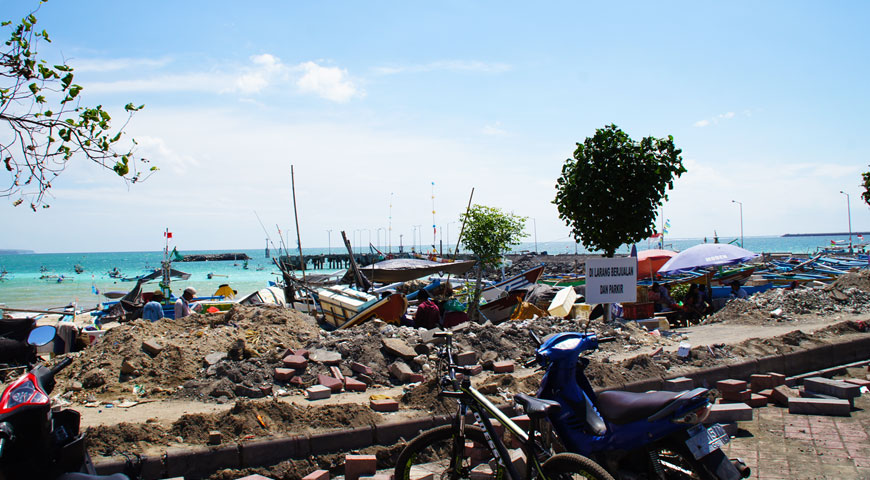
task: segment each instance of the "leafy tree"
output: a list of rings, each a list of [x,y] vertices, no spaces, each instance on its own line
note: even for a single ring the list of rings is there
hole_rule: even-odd
[[[614,124],[596,130],[594,136],[586,138],[583,143],[578,143],[572,159],[567,159],[556,185],[557,193],[553,203],[557,205],[560,217],[572,230],[572,235],[588,249],[604,251],[606,257],[612,257],[616,249],[623,244],[637,242],[654,234],[654,222],[657,209],[666,197],[665,188],[672,189],[674,178],[685,172],[680,155],[682,150],[675,148],[672,135],[665,139],[646,137],[639,142],[634,141]]]
[[[863,172],[862,176],[864,191],[861,195],[863,200],[870,206],[870,172]]]
[[[464,248],[473,252],[483,266],[495,266],[499,264],[502,254],[510,247],[518,244],[527,235],[524,231],[526,218],[509,213],[503,213],[500,209],[481,205],[473,205],[467,212],[461,215],[460,220],[465,223],[461,242]]]
[[[0,53],[0,157],[9,176],[9,187],[0,187],[0,197],[17,197],[12,204],[18,206],[28,198],[32,209],[49,207],[45,201],[54,180],[74,158],[84,158],[114,172],[128,182],[135,183],[144,179],[136,167],[132,148],[122,152],[115,151],[115,147],[132,115],[143,107],[126,104],[127,122],[117,131],[111,130],[111,116],[99,105],[92,107],[82,105],[80,100],[83,87],[74,82],[73,68],[66,64],[52,65],[38,56],[37,45],[39,41],[51,42],[47,32],[36,28],[37,19],[34,10],[15,25],[10,21],[1,22],[0,26],[10,29],[10,37]],[[156,166],[147,170],[153,172]]]
[[[472,321],[479,320],[480,310],[474,307],[479,305],[481,292],[482,274],[483,267],[494,267],[499,264],[503,253],[511,246],[519,244],[520,240],[528,235],[524,231],[526,217],[517,216],[511,213],[505,213],[497,208],[480,205],[473,205],[468,211],[460,216],[460,221],[464,222],[464,227],[461,242],[464,249],[472,251],[478,259],[477,272],[477,278],[471,303],[468,310]]]

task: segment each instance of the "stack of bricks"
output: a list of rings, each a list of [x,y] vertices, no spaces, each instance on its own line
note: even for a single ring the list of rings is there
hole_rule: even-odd
[[[812,377],[804,379],[803,386],[799,389],[799,397],[792,397],[788,399],[788,407],[790,413],[821,415],[828,415],[849,416],[853,405],[854,398],[861,395],[861,386],[846,381],[834,380],[822,377]]]

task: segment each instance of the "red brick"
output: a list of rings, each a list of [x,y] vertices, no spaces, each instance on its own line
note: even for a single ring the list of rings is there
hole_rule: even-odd
[[[769,400],[769,398],[765,396],[752,393],[750,399],[746,401],[746,404],[753,408],[758,408],[766,406]]]
[[[329,368],[332,375],[334,377],[343,383],[344,383],[345,378],[341,371],[340,367],[336,366],[330,366]]]
[[[410,383],[418,383],[424,381],[424,375],[421,373],[412,373],[407,376],[409,384]]]
[[[274,375],[275,380],[280,381],[286,381],[291,379],[295,374],[295,370],[286,368],[276,368]]]
[[[731,379],[726,380],[721,380],[716,382],[716,388],[721,392],[728,392],[733,391],[735,392],[745,390],[748,384],[744,381]]]
[[[238,480],[272,480],[271,478],[267,477],[257,474],[253,474],[237,479]],[[329,480],[328,477],[324,480]],[[309,477],[305,477],[306,479]]]
[[[483,372],[483,366],[481,365],[474,365],[466,368],[469,368],[469,373],[472,377],[473,376],[477,375]]]
[[[739,403],[721,404],[713,405],[709,415],[704,423],[727,423],[737,421],[752,421],[752,410],[748,405]]]
[[[333,377],[326,375],[318,374],[317,378],[318,384],[328,387],[334,393],[338,393],[342,391],[343,385],[341,381]]]
[[[308,361],[305,357],[297,355],[289,355],[282,359],[283,364],[286,368],[299,369],[306,369]]]
[[[806,390],[833,396],[844,399],[852,398],[860,396],[860,387],[843,381],[830,379],[822,377],[812,377],[804,380],[803,385]]]
[[[328,398],[331,396],[331,388],[321,385],[314,385],[306,389],[306,395],[309,400],[316,400]]]
[[[377,470],[377,457],[374,455],[345,455],[345,476],[346,480],[358,480],[360,476],[366,476],[375,474]]]
[[[350,377],[345,377],[345,389],[348,391],[365,392],[368,386],[365,383]]]
[[[510,360],[504,361],[493,362],[493,369],[495,373],[507,373],[514,372],[515,367],[514,362]]]
[[[304,349],[297,349],[293,351],[293,355],[300,356],[304,357],[305,359],[309,359],[310,354],[308,350]]]
[[[142,342],[142,349],[148,354],[153,357],[154,357],[160,354],[164,348],[162,344],[156,340],[152,339]]]
[[[665,380],[664,385],[664,390],[676,392],[687,390],[694,388],[694,381],[690,378],[684,377],[676,378]]]
[[[316,470],[310,473],[301,479],[303,480],[330,480],[330,475],[328,470]]]
[[[381,400],[370,400],[370,406],[373,410],[381,412],[394,412],[398,411],[399,405],[397,401],[390,399],[385,399]]]
[[[296,386],[302,386],[304,382],[300,376],[295,376],[295,375],[290,379],[289,383]]]
[[[771,397],[776,403],[784,407],[788,406],[789,398],[796,398],[800,395],[798,390],[789,387],[784,385],[774,387]]]
[[[758,394],[766,397],[770,399],[773,395],[773,389],[771,388],[769,389],[767,389],[759,391]]]
[[[351,370],[357,373],[361,373],[369,376],[373,375],[373,371],[371,367],[357,362],[353,362],[350,366]]]
[[[469,365],[473,365],[476,361],[477,357],[476,352],[472,351],[466,351],[458,354],[454,356],[454,362],[458,365],[463,365],[461,366]]]
[[[515,416],[510,419],[519,426],[523,431],[527,431],[530,427],[530,417],[527,415],[523,415],[519,416]]]
[[[856,385],[870,388],[870,381],[864,379],[847,378],[843,381]]]

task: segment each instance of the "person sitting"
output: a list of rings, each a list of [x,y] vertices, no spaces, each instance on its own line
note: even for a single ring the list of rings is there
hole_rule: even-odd
[[[666,311],[675,309],[676,305],[665,286],[658,283],[659,282],[654,282],[650,288],[648,299],[655,303],[655,311],[658,312]]]
[[[733,298],[746,299],[748,295],[745,289],[743,289],[738,281],[735,280],[730,283],[731,289],[730,296],[733,300]]]
[[[682,308],[683,314],[688,321],[699,320],[704,313],[705,307],[704,301],[697,284],[691,284],[687,293],[684,299]]]
[[[162,302],[164,298],[163,292],[160,290],[156,290],[153,294],[151,299],[143,308],[142,318],[154,322],[164,318]]]
[[[179,319],[191,315],[193,310],[198,312],[201,308],[201,305],[197,304],[190,304],[197,292],[192,286],[185,288],[181,297],[175,302],[174,309],[175,319]]]
[[[436,304],[425,290],[420,290],[418,296],[419,301],[416,312],[414,316],[414,326],[417,328],[423,328],[430,329],[440,326],[441,316],[440,310]]]

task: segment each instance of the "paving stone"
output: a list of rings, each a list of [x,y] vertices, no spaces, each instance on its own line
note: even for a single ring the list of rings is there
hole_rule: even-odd
[[[495,373],[507,373],[514,372],[515,368],[515,363],[511,360],[507,360],[505,361],[493,362],[493,369]]]
[[[382,343],[384,348],[388,353],[406,360],[410,360],[417,356],[417,352],[403,340],[398,338],[383,338]]]
[[[367,390],[367,384],[353,378],[347,377],[345,379],[345,388],[347,391],[364,392]]]
[[[358,362],[352,362],[350,367],[353,372],[360,373],[371,376],[373,372],[372,368],[368,366]]]
[[[307,349],[301,348],[292,351],[292,354],[297,356],[301,356],[307,359],[311,358],[310,357],[310,353]]]
[[[863,379],[852,378],[851,378],[844,379],[845,382],[860,386],[861,387],[865,387],[870,388],[870,381]]]
[[[317,380],[318,384],[322,385],[330,389],[332,393],[338,393],[342,391],[343,387],[343,383],[339,380],[333,377],[327,375],[317,374]]]
[[[304,480],[330,480],[330,474],[328,470],[315,470],[301,479]]]
[[[341,371],[340,367],[336,366],[330,366],[329,368],[331,373],[333,377],[344,383],[345,379],[345,377]]]
[[[421,373],[410,373],[412,374],[408,375],[407,380],[410,383],[418,383],[423,382],[425,378],[423,374]]]
[[[773,389],[771,388],[772,389],[767,389],[759,391],[758,394],[766,397],[772,400],[773,393]]]
[[[410,367],[406,363],[398,361],[391,364],[388,368],[389,372],[396,378],[403,383],[408,382],[409,376],[414,373]]]
[[[806,390],[845,399],[857,397],[861,394],[859,386],[839,380],[835,380],[822,377],[812,377],[804,380],[803,385]]]
[[[390,399],[381,399],[377,400],[370,400],[370,407],[374,410],[380,412],[394,412],[398,411],[399,405],[397,401]]]
[[[750,397],[746,402],[746,404],[753,408],[758,408],[766,406],[769,400],[768,396],[764,396],[759,394],[752,393]]]
[[[208,444],[211,445],[219,445],[222,441],[222,435],[220,431],[215,430],[211,430],[208,434],[209,435],[208,440]]]
[[[467,368],[469,368],[469,375],[473,376],[481,374],[485,368],[481,365],[474,365]]]
[[[161,343],[154,339],[143,341],[142,345],[142,349],[151,356],[154,357],[160,354],[164,348]]]
[[[295,375],[295,369],[281,368],[280,367],[275,369],[274,378],[277,381],[287,381],[292,379]]]
[[[727,423],[739,421],[751,421],[753,416],[751,407],[743,403],[732,403],[728,404],[716,404],[711,407],[710,413],[704,423]]]
[[[730,379],[723,380],[717,381],[716,386],[717,389],[724,394],[724,392],[729,391],[741,391],[746,389],[747,385],[746,381]]]
[[[784,407],[788,407],[788,398],[800,398],[799,390],[784,385],[774,387],[771,397],[777,404]]]
[[[300,376],[294,375],[289,381],[290,384],[297,386],[301,386],[304,384],[303,380]]]
[[[824,415],[849,416],[851,411],[851,407],[848,400],[840,399],[795,398],[789,398],[788,405],[789,413],[797,414]]]
[[[307,368],[308,361],[305,357],[297,355],[289,355],[284,357],[282,361],[283,365],[287,368],[290,368],[300,370]]]
[[[694,380],[690,378],[686,377],[680,377],[676,378],[670,379],[664,381],[664,386],[663,390],[674,392],[677,392],[687,390],[694,388]]]
[[[308,400],[317,400],[329,398],[331,396],[332,390],[328,387],[321,385],[313,385],[305,390]]]
[[[236,479],[239,480],[273,480],[269,477],[266,477],[258,474],[254,474]],[[329,480],[327,477],[325,480]]]
[[[377,457],[374,455],[345,455],[345,480],[358,480],[361,475],[372,475],[376,473],[377,469]]]
[[[458,365],[462,366],[475,364],[477,360],[476,357],[476,352],[472,351],[464,351],[454,356],[454,362]]]
[[[768,374],[754,374],[750,376],[750,388],[752,392],[758,392],[765,389],[772,389],[774,386],[772,377]]]
[[[373,385],[374,381],[372,377],[368,375],[360,373],[361,374],[357,374],[356,379],[364,383],[369,386]]]
[[[771,377],[772,385],[770,388],[773,388],[777,386],[784,385],[787,377],[781,373],[770,372],[767,374]]]
[[[751,390],[746,389],[741,391],[726,391],[722,392],[722,398],[730,402],[745,402],[749,400],[752,394]]]
[[[342,361],[342,356],[340,353],[326,350],[322,349],[315,349],[310,352],[309,356],[309,360],[328,365],[337,365]]]
[[[489,370],[493,370],[493,364],[497,361],[498,357],[498,353],[494,351],[485,351],[480,358],[480,364],[484,369]]]

